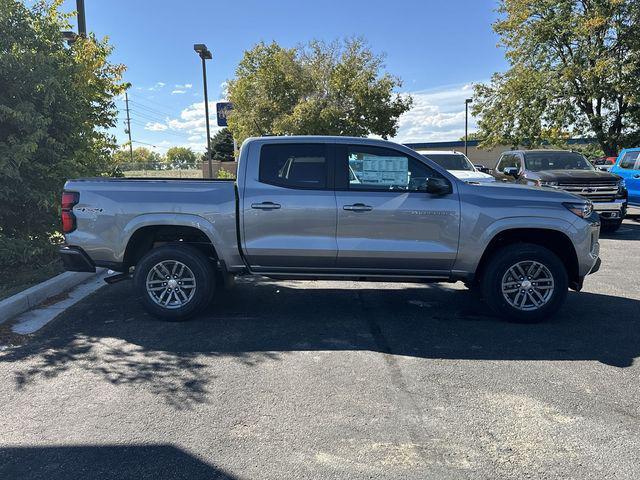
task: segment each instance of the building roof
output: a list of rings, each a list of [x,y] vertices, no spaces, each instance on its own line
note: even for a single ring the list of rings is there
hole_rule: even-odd
[[[431,142],[404,143],[404,145],[415,150],[418,149],[441,149],[460,148],[464,148],[466,142],[462,141]],[[579,145],[595,143],[598,140],[591,138],[573,138],[566,141],[567,145]],[[476,147],[480,144],[479,140],[469,140],[467,143],[468,147]]]

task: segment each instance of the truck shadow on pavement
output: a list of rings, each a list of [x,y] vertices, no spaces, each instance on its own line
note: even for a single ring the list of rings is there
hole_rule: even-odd
[[[640,240],[640,217],[638,217],[633,221],[629,220],[625,220],[624,222],[616,232],[608,233],[601,233],[601,238],[609,240],[616,240],[620,241],[625,240]]]
[[[10,362],[16,389],[25,389],[72,369],[85,369],[114,384],[140,384],[181,410],[206,401],[208,388],[215,380],[215,357],[225,357],[249,366],[278,361],[291,351],[367,350],[427,359],[596,361],[622,368],[630,366],[640,353],[640,300],[593,293],[570,293],[566,304],[557,316],[545,323],[533,325],[512,324],[487,315],[485,305],[469,291],[437,285],[387,285],[379,289],[372,283],[345,283],[342,289],[336,283],[280,282],[259,278],[241,282],[232,290],[220,293],[211,308],[198,318],[182,323],[161,322],[143,313],[127,281],[105,288],[71,308],[37,334],[28,344],[0,353],[0,364]]]
[[[140,478],[169,479],[195,479],[230,480],[236,478],[172,445],[88,445],[68,446],[56,446],[0,447],[0,477],[7,479],[42,479],[73,480],[88,478],[93,480],[112,479],[136,479]]]

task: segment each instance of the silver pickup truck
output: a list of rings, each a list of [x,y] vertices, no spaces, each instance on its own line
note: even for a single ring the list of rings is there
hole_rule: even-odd
[[[66,242],[60,252],[67,270],[94,271],[97,265],[121,272],[115,279],[131,278],[146,309],[156,316],[176,320],[188,318],[207,306],[215,292],[234,276],[251,273],[279,279],[315,279],[417,282],[464,282],[470,288],[478,290],[494,313],[514,320],[531,322],[546,319],[561,306],[569,288],[580,291],[585,276],[599,269],[599,221],[588,200],[556,189],[497,183],[481,184],[464,182],[425,157],[401,145],[374,139],[311,136],[250,138],[244,142],[240,153],[237,181],[91,178],[67,181],[63,194],[62,219]]]

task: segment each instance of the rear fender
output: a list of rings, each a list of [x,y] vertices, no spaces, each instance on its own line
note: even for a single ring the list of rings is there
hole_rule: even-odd
[[[152,226],[182,226],[195,228],[203,232],[208,238],[216,250],[220,260],[227,263],[231,260],[226,258],[224,246],[220,235],[213,224],[201,216],[188,214],[173,214],[164,213],[160,214],[146,214],[137,216],[130,220],[123,230],[121,235],[116,254],[119,261],[123,261],[127,245],[134,233],[141,228]]]

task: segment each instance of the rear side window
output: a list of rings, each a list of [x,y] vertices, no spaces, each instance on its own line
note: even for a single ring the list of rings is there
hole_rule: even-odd
[[[640,156],[640,151],[633,151],[631,152],[626,152],[619,164],[620,168],[627,169],[633,169],[640,170],[640,162],[638,161]]]
[[[325,144],[274,144],[262,146],[260,155],[259,170],[259,182],[290,188],[315,189],[325,189],[327,185],[327,178],[328,164]]]

